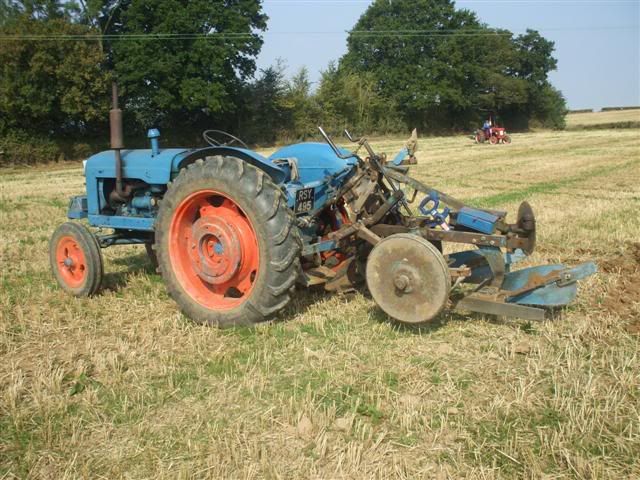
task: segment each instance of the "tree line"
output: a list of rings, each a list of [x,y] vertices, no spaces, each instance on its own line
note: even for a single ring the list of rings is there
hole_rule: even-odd
[[[557,68],[553,43],[531,29],[521,36],[483,24],[472,11],[456,8],[452,0],[374,0],[348,34],[346,55],[326,67],[314,89],[305,67],[289,78],[283,62],[257,72],[256,63],[268,22],[260,0],[25,0],[0,2],[0,149],[20,158],[29,156],[34,148],[42,147],[45,156],[60,148],[69,156],[83,156],[106,138],[110,84],[117,79],[125,116],[125,131],[135,144],[151,126],[160,127],[166,142],[196,145],[201,131],[209,127],[230,131],[251,144],[301,140],[316,136],[317,124],[334,131],[347,127],[360,135],[405,132],[416,126],[424,134],[469,131],[490,116],[514,130],[538,126],[563,129],[566,106],[561,93],[550,84],[547,74]]]

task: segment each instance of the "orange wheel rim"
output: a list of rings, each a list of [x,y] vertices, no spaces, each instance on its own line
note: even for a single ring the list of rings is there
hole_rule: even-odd
[[[56,248],[56,264],[61,278],[65,284],[72,288],[77,288],[83,285],[87,275],[87,264],[85,255],[82,249],[76,240],[71,236],[64,236],[59,239]]]
[[[185,292],[203,307],[214,310],[226,310],[234,308],[246,301],[252,290],[259,270],[259,250],[257,237],[251,222],[236,202],[227,195],[211,190],[203,190],[191,194],[178,205],[172,219],[169,232],[169,257],[176,277]]]

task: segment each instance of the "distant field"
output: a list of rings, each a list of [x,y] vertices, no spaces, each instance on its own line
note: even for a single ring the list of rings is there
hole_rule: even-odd
[[[594,112],[567,114],[566,119],[567,127],[569,128],[600,125],[607,125],[619,123],[637,122],[640,127],[640,109],[636,109],[634,110],[611,111],[603,112]]]
[[[58,289],[48,269],[47,245],[50,234],[65,218],[68,197],[84,192],[80,165],[0,171],[0,478],[217,478],[282,479],[383,478],[527,478],[640,479],[640,129],[515,134],[511,145],[476,145],[466,137],[430,138],[421,142],[415,176],[473,204],[515,212],[520,201],[528,199],[538,214],[538,246],[529,263],[598,261],[601,273],[581,283],[579,300],[549,321],[538,323],[447,313],[430,328],[415,330],[395,327],[363,292],[350,298],[300,291],[278,321],[250,330],[220,330],[197,326],[182,317],[148,262],[142,247],[118,247],[105,250],[106,287],[95,299],[72,299]],[[394,155],[404,139],[377,140],[376,148]],[[635,118],[638,111],[590,115]]]

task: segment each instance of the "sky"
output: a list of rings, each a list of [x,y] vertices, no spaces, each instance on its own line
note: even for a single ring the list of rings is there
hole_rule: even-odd
[[[475,11],[482,21],[492,27],[505,28],[517,34],[528,28],[539,30],[544,37],[555,42],[558,69],[550,74],[551,83],[563,92],[570,109],[594,108],[640,105],[640,0],[458,0],[455,6]],[[268,30],[264,36],[265,42],[258,60],[258,68],[266,68],[280,58],[288,65],[287,73],[291,75],[304,66],[308,67],[311,79],[315,82],[331,60],[338,60],[346,51],[346,31],[352,28],[372,1],[368,0],[264,0],[264,10],[269,17]]]

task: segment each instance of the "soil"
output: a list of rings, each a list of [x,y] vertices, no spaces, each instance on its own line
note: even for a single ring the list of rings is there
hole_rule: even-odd
[[[598,268],[604,273],[609,273],[619,275],[617,282],[608,290],[606,298],[602,305],[607,311],[614,312],[627,322],[626,329],[629,333],[640,335],[640,317],[638,305],[640,301],[640,242],[628,242],[624,251],[612,257],[598,261]]]

